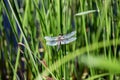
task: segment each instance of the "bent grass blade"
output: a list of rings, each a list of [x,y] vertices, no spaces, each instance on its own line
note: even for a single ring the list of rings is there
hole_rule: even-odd
[[[74,16],[79,16],[91,13],[95,12],[99,12],[99,10],[91,10],[87,11],[74,14],[76,15]]]

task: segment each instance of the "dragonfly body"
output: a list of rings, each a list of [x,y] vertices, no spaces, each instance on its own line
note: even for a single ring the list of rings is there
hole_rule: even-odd
[[[76,40],[76,37],[72,37],[76,34],[76,31],[72,31],[71,33],[64,35],[61,34],[57,37],[52,37],[46,36],[45,38],[47,42],[46,43],[47,45],[52,46],[57,46],[58,44],[58,48],[59,48],[61,44],[67,44],[71,42]]]

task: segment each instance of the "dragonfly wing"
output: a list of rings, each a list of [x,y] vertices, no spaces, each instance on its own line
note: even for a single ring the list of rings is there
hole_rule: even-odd
[[[69,38],[76,34],[76,31],[72,31],[72,32],[62,36],[65,38]]]
[[[67,44],[76,40],[77,38],[76,37],[72,37],[72,38],[62,40],[61,43],[62,44]]]
[[[44,38],[48,41],[54,41],[58,39],[58,37],[53,37],[45,36]]]
[[[58,42],[56,41],[47,41],[47,43],[46,44],[50,46],[54,46],[58,45]]]

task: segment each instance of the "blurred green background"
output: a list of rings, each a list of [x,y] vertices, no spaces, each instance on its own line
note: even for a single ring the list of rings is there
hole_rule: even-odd
[[[120,80],[120,67],[119,69],[120,63],[119,64],[120,57],[120,38],[119,40],[120,34],[120,0],[0,0],[0,80],[86,80]],[[46,40],[43,38],[46,36],[57,36],[62,33],[63,34],[67,34],[73,31],[77,32],[75,35],[77,39],[76,41],[70,43],[65,45],[61,45],[60,51],[57,51],[57,46],[50,46],[46,45]],[[90,12],[88,11],[97,10],[94,12]],[[87,14],[84,14],[84,12],[88,12]],[[82,15],[76,15],[80,13]]]

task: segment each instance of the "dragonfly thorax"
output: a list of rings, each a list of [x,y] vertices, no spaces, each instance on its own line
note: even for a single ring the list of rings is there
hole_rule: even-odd
[[[61,35],[58,36],[58,41],[60,41],[64,39],[65,38]]]

